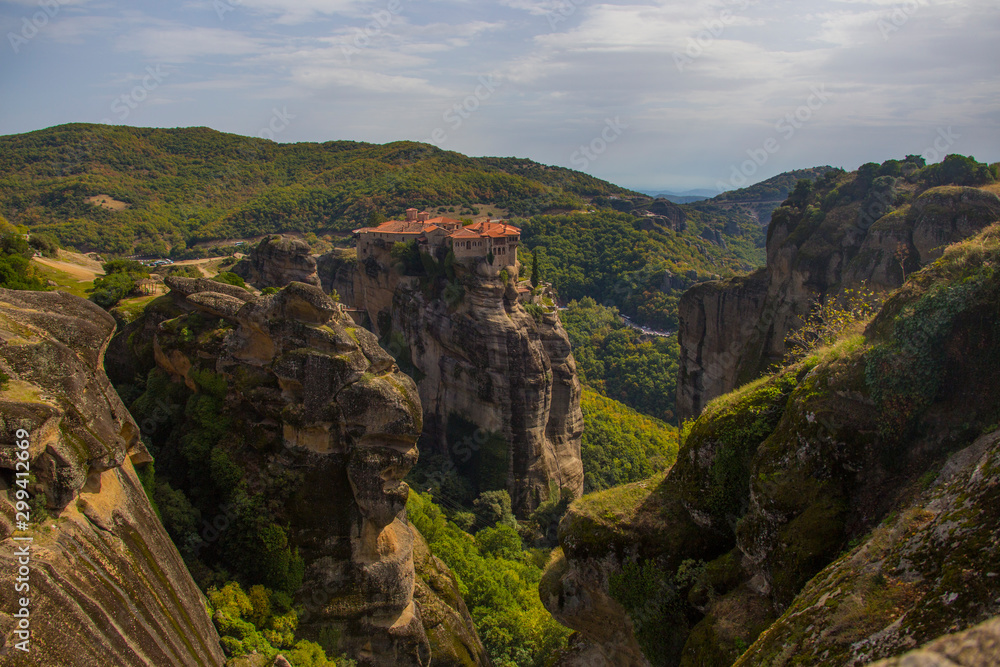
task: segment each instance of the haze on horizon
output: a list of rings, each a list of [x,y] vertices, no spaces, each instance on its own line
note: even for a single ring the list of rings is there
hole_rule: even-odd
[[[461,0],[187,0],[167,6],[147,0],[4,0],[0,2],[0,80],[6,101],[0,111],[0,135],[25,132],[68,122],[97,122],[156,127],[201,126],[285,142],[347,139],[380,143],[398,140],[423,141],[471,155],[517,156],[580,170],[636,190],[738,187],[792,169],[828,164],[853,169],[863,163],[918,153],[934,162],[948,153],[963,153],[988,162],[1000,161],[1000,10],[994,0],[697,0],[690,2],[555,0],[504,0],[487,4]]]

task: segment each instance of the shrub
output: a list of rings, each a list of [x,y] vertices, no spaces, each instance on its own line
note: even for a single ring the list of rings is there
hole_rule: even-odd
[[[782,361],[783,365],[791,364],[803,358],[818,347],[831,344],[850,326],[866,322],[878,311],[884,298],[863,284],[861,287],[845,289],[840,295],[824,301],[818,298],[812,304],[809,315],[803,320],[801,326],[790,330],[785,339],[785,356]]]
[[[134,260],[120,259],[115,259],[102,264],[102,269],[107,276],[114,274],[133,274],[139,276],[149,276],[148,268],[140,262]]]
[[[239,287],[246,288],[246,284],[243,278],[232,272],[221,272],[212,278],[214,281]]]
[[[511,498],[506,490],[484,491],[474,502],[474,513],[476,517],[476,522],[479,527],[502,525],[516,527],[517,523],[512,511]]]
[[[522,551],[516,530],[511,526],[485,527],[473,538],[448,521],[439,507],[432,502],[429,496],[411,491],[407,505],[409,519],[427,540],[433,554],[444,561],[455,574],[464,601],[470,611],[477,631],[493,664],[499,667],[542,667],[551,663],[553,656],[565,646],[570,631],[556,623],[542,605],[538,592],[542,571],[537,559]]]
[[[44,233],[31,233],[28,243],[31,247],[37,250],[45,257],[56,257],[60,246],[58,240],[52,235]]]
[[[516,560],[520,558],[522,550],[522,544],[521,539],[516,529],[509,525],[504,524],[482,529],[476,535],[476,542],[483,554],[496,558],[502,558],[510,560]]]
[[[545,312],[543,308],[537,304],[533,303],[525,303],[524,308],[533,318],[537,322],[541,322],[543,318]]]
[[[42,290],[47,289],[45,280],[38,275],[29,262],[34,253],[29,245],[19,233],[5,233],[0,236],[0,287],[21,290]]]
[[[90,299],[105,309],[109,309],[128,296],[138,293],[138,283],[136,275],[128,272],[113,272],[108,275],[95,279],[94,284],[91,290]]]

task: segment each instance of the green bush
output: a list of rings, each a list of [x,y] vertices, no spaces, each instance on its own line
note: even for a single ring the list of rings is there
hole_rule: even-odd
[[[334,667],[338,664],[345,666],[353,663],[349,661],[334,661],[328,658],[321,647],[316,643],[304,640],[295,641],[295,633],[298,623],[297,613],[283,596],[260,585],[252,586],[247,593],[237,582],[232,581],[220,588],[212,587],[207,594],[213,621],[220,635],[223,647],[228,657],[236,657],[260,653],[270,663],[280,650],[294,667]]]
[[[145,277],[149,275],[148,268],[139,261],[123,259],[114,259],[102,264],[102,269],[107,276],[115,274],[132,274]]]
[[[242,277],[232,272],[221,272],[212,278],[214,281],[239,287],[246,288],[246,284]]]
[[[48,290],[46,280],[40,276],[30,263],[30,259],[34,253],[28,243],[20,234],[9,232],[0,235],[0,287],[18,290]]]
[[[543,308],[537,304],[533,303],[526,303],[524,307],[527,313],[531,315],[536,322],[541,322],[543,318],[545,312]]]
[[[510,494],[505,490],[484,491],[474,502],[474,513],[476,517],[476,525],[480,527],[500,525],[516,528],[517,523],[513,513]]]
[[[41,253],[44,257],[56,257],[60,245],[57,239],[53,235],[45,233],[32,233],[28,242],[30,246]]]
[[[103,308],[110,309],[123,299],[138,293],[139,289],[136,275],[125,272],[115,272],[105,276],[96,278],[91,290],[90,299]]]
[[[509,560],[517,560],[521,557],[522,549],[522,541],[516,529],[509,525],[504,524],[482,529],[475,536],[477,544],[484,555]]]

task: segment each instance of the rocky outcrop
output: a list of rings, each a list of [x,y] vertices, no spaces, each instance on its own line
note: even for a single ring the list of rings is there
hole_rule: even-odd
[[[169,665],[224,665],[225,659],[203,598],[149,502],[132,466],[150,462],[138,428],[105,376],[101,360],[116,323],[95,304],[61,292],[46,293],[0,290],[0,366],[7,378],[0,393],[0,487],[0,601],[0,631],[3,637],[0,664],[81,667]],[[27,432],[30,479],[25,490],[31,494],[29,529],[16,530],[19,459],[15,444],[20,430]],[[29,598],[30,651],[18,650],[18,599]],[[28,578],[15,581],[25,545],[29,552]],[[15,583],[28,583],[29,587],[16,594]]]
[[[292,282],[299,282],[319,286],[316,259],[312,256],[310,246],[301,239],[280,235],[271,235],[263,239],[250,251],[249,255],[233,266],[232,271],[259,289],[270,287],[281,288]]]
[[[992,389],[1000,379],[1000,332],[993,315],[1000,300],[1000,281],[992,267],[1000,260],[1000,223],[952,247],[890,297],[864,333],[845,337],[835,346],[711,401],[687,430],[675,465],[664,477],[593,494],[572,504],[558,531],[564,557],[549,564],[540,587],[541,599],[557,618],[578,631],[590,649],[588,665],[643,663],[623,657],[633,638],[649,662],[658,665],[857,665],[896,655],[1000,614],[1000,512],[1000,434],[996,426],[1000,396]]]
[[[335,249],[317,258],[317,270],[323,290],[328,294],[336,292],[343,303],[348,304],[356,303],[355,287],[357,270],[357,254],[355,248]]]
[[[447,268],[451,277],[406,276],[387,250],[357,263],[351,281],[355,307],[367,313],[383,344],[416,379],[425,418],[421,444],[425,451],[448,456],[456,469],[478,486],[477,491],[506,487],[510,493],[516,513],[524,517],[545,499],[564,490],[575,498],[582,492],[583,476],[580,448],[583,420],[579,404],[581,389],[569,341],[553,306],[539,306],[531,316],[518,301],[516,267],[508,266],[507,280],[455,264]],[[349,292],[344,283],[349,274],[330,265],[344,280],[330,282],[343,296]]]
[[[720,395],[749,380],[757,373],[758,363],[751,363],[741,367],[741,360],[755,360],[757,350],[748,349],[767,301],[767,274],[765,270],[759,270],[748,276],[702,283],[686,291],[679,303],[679,320],[682,324],[677,335],[681,354],[677,386],[677,399],[678,412],[682,417],[700,414],[707,400]]]
[[[490,664],[486,651],[476,631],[454,575],[442,561],[432,554],[423,536],[411,526],[414,537],[414,561],[416,576],[414,594],[415,603],[420,610],[423,623],[426,631],[434,665],[443,665],[447,667],[467,667]]]
[[[1000,217],[1000,198],[991,192],[973,187],[943,186],[920,190],[921,185],[894,179],[888,194],[854,174],[819,180],[819,188],[808,201],[786,203],[775,211],[768,232],[766,269],[747,277],[693,288],[682,296],[679,306],[681,356],[677,392],[677,412],[681,419],[697,416],[709,400],[765,373],[785,356],[785,337],[808,317],[814,304],[863,286],[880,293],[899,287],[907,275],[938,258],[945,246],[975,233]],[[881,207],[873,207],[869,200],[875,198]]]
[[[657,198],[645,206],[632,210],[631,214],[642,218],[641,226],[645,230],[655,230],[662,231],[668,229],[678,233],[683,232],[687,229],[687,216],[683,208],[666,199]]]
[[[205,391],[205,376],[225,391],[225,407],[217,419],[229,420],[229,432],[212,447],[211,462],[222,458],[236,466],[247,494],[261,493],[275,525],[287,526],[288,545],[301,558],[305,573],[294,595],[304,610],[298,626],[303,636],[327,643],[333,654],[345,653],[363,665],[426,665],[440,660],[446,664],[485,664],[482,648],[464,605],[455,607],[447,568],[419,550],[422,539],[407,523],[405,507],[409,487],[401,481],[418,457],[415,442],[421,427],[420,402],[413,382],[399,370],[371,333],[356,326],[339,305],[315,286],[292,282],[274,295],[254,297],[215,282],[181,279],[170,282],[172,299],[179,316],[160,322],[152,350],[158,368],[196,392]],[[171,449],[178,439],[167,437],[160,452],[166,465],[180,454]],[[421,571],[429,582],[416,583],[414,556],[416,543]]]
[[[966,631],[942,637],[922,648],[908,653],[902,656],[872,663],[872,667],[985,667],[1000,664],[1000,618],[994,618]]]
[[[897,654],[939,635],[980,622],[1000,612],[1000,582],[992,581],[1000,577],[1000,543],[995,539],[1000,521],[1000,479],[994,471],[1000,470],[1000,432],[994,431],[948,458],[928,492],[879,526],[868,539],[812,579],[784,614],[735,664],[740,665],[774,664],[778,656],[792,654],[813,662],[827,661],[833,664],[864,664],[876,658]],[[966,639],[946,638],[925,649],[922,654],[942,653],[987,635],[979,628]],[[993,635],[993,656],[999,657],[1000,635]],[[984,658],[989,651],[979,653],[981,661],[961,664],[996,664]],[[912,657],[890,664],[906,664],[917,659]]]

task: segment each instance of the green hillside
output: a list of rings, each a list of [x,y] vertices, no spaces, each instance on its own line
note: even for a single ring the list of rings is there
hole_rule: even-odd
[[[366,222],[371,214],[398,215],[407,207],[440,207],[453,215],[474,215],[476,204],[489,204],[519,216],[583,207],[591,197],[635,194],[582,173],[514,158],[471,158],[424,144],[403,141],[380,145],[346,141],[286,144],[218,132],[207,128],[157,129],[72,123],[25,134],[0,137],[0,210],[12,223],[53,232],[65,244],[81,249],[117,253],[167,254],[203,240],[250,237],[277,231],[346,231]]]

